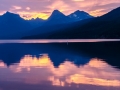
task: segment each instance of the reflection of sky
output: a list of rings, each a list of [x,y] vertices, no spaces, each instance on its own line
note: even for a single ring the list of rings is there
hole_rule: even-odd
[[[85,65],[79,66],[79,67],[75,65],[75,64],[71,62],[66,60],[65,62],[58,66],[60,67],[57,68],[56,69],[51,61],[51,60],[47,54],[45,54],[39,57],[40,58],[33,57],[30,55],[25,55],[21,60],[19,64],[11,65],[8,69],[6,66],[3,62],[0,62],[0,81],[12,81],[19,82],[27,84],[39,84],[45,82],[51,82],[53,86],[71,86],[72,82],[73,83],[77,85],[82,84],[90,85],[105,86],[116,86],[116,87],[120,86],[120,70],[114,68],[103,61],[99,59],[95,58],[90,60],[90,62]]]
[[[120,39],[55,39],[57,40],[53,39],[41,39],[43,40],[39,39],[41,40],[0,40],[0,43],[60,43],[73,42],[103,42],[116,41],[120,41]]]

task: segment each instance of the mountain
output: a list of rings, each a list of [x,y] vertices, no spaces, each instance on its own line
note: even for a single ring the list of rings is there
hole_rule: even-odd
[[[27,34],[24,38],[23,36],[22,39],[48,39],[52,37],[48,37],[52,35],[54,36],[54,33],[58,33],[56,34],[61,33],[63,33],[67,31],[65,30],[74,29],[74,27],[82,26],[83,25],[91,21],[92,20],[94,19],[92,18],[89,19],[87,19],[75,22],[62,24],[59,24],[47,26],[42,26],[31,31],[34,31],[30,33],[32,34],[29,34],[27,37]]]
[[[52,33],[57,31],[60,31],[70,27],[72,26],[72,27],[75,27],[76,25],[79,25],[77,23],[75,23],[77,21],[78,22],[78,21],[81,21],[88,18],[87,15],[90,15],[86,13],[86,14],[85,14],[85,12],[84,12],[84,15],[79,13],[83,13],[82,11],[77,11],[73,13],[77,15],[77,17],[72,17],[72,14],[69,16],[64,15],[62,12],[59,11],[59,10],[54,10],[50,16],[47,20],[44,20],[39,18],[36,18],[37,19],[25,20],[19,16],[18,14],[16,14],[9,12],[8,11],[2,15],[0,16],[0,39],[18,39],[25,36],[38,35],[38,34],[46,34],[46,38],[48,36],[48,33],[49,33],[49,36]],[[86,21],[84,22],[84,21],[83,22],[80,22],[82,24],[82,23],[85,23]],[[81,18],[83,18],[83,19],[80,19],[80,17],[79,17],[81,15]],[[84,15],[86,15],[86,16],[84,16]],[[84,16],[84,19],[83,16]],[[86,18],[85,17],[86,17]],[[90,18],[91,18],[91,17]]]
[[[67,16],[69,17],[75,21],[78,21],[86,19],[93,18],[93,16],[92,16],[87,13],[86,12],[77,10],[77,12],[76,10],[73,14],[72,12],[70,15]]]
[[[52,34],[47,38],[62,39],[60,38],[64,39],[68,38],[75,39],[99,39],[97,38],[101,39],[99,38],[110,39],[114,39],[118,38],[116,39],[120,38],[120,7],[119,7],[115,9],[102,16],[98,17],[97,17],[93,19],[89,22],[88,22],[81,26],[82,25],[74,26],[76,27],[66,29],[62,32],[54,32],[54,34]]]
[[[116,8],[102,16],[97,19],[104,21],[102,20],[106,21],[109,21],[117,19],[120,19],[120,7]],[[104,19],[105,19],[106,20],[104,20]]]
[[[58,10],[54,10],[51,15],[48,19],[49,20],[59,20],[63,18],[67,18],[66,17],[63,13]]]
[[[67,23],[69,24],[59,25],[55,27],[58,27],[59,29],[54,30],[54,32],[46,33],[42,34],[38,33],[38,34],[33,36],[25,37],[23,38],[32,39],[40,39],[42,35],[43,36],[47,36],[46,37],[42,37],[42,38],[49,39],[117,39],[119,38],[120,40],[120,7],[117,8],[99,17],[92,18],[81,20],[77,22]],[[65,26],[67,27],[59,28],[59,27],[66,25]],[[52,27],[49,29],[50,30]]]
[[[49,25],[60,24],[72,22],[72,19],[71,19],[63,14],[63,13],[58,10],[54,10],[46,22],[45,25]]]
[[[46,20],[44,24],[41,26],[32,30],[32,32],[30,32],[31,34],[25,37],[22,38],[30,39],[34,39],[45,38],[49,36],[51,34],[55,32],[60,32],[58,31],[62,32],[65,31],[70,28],[74,28],[74,27],[82,25],[90,21],[91,21],[91,19],[95,18],[91,16],[88,17],[87,15],[88,15],[90,14],[88,14],[84,12],[84,13],[86,16],[83,18],[83,17],[84,15],[82,15],[82,17],[83,19],[80,20],[80,16],[78,15],[81,15],[80,13],[83,13],[83,11],[79,12],[81,11],[77,11],[75,12],[77,16],[77,17],[75,18],[70,18],[69,16],[65,16],[64,14],[57,10],[54,10],[50,17],[49,16],[48,20]],[[77,18],[78,17],[79,17],[79,19]]]
[[[45,24],[45,25],[49,24],[48,25],[58,24],[62,24],[74,22],[86,19],[93,18],[93,16],[92,16],[87,13],[83,11],[80,11],[78,10],[71,14],[67,16],[63,14],[63,13],[58,10],[54,10],[51,15],[48,19]]]
[[[29,31],[29,35],[27,36],[26,34],[26,37],[37,35],[40,34],[42,37],[42,35],[45,36],[47,36],[42,34],[46,34],[54,32],[62,29],[66,27],[68,23],[72,23],[72,21],[69,17],[64,15],[63,13],[58,10],[54,10],[48,19],[46,20],[45,21],[42,25],[43,26],[38,27],[34,29],[30,32]]]
[[[33,18],[27,21],[31,24],[31,27],[32,25],[35,29],[36,28],[43,25],[43,24],[47,21],[40,18],[36,18],[36,19]]]
[[[22,18],[17,14],[11,13],[12,12],[8,12],[4,13],[4,14],[0,16],[0,39],[14,39],[12,38],[16,39],[14,38],[19,38],[25,35],[24,34],[25,32],[26,34],[28,30],[32,29],[32,26],[28,23],[30,22],[28,22]]]

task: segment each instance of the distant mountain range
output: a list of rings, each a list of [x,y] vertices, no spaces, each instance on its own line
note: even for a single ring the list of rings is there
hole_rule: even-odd
[[[71,28],[65,29],[62,33],[60,32],[55,33],[49,36],[48,38],[72,38],[79,39],[77,38],[88,39],[86,38],[93,39],[100,39],[98,38],[106,39],[104,38],[111,39],[120,38],[120,7],[118,8],[117,8],[102,16],[98,17],[97,17],[93,19],[89,22],[84,24],[85,25],[79,26],[78,26]]]
[[[29,39],[38,39],[42,38],[49,39],[116,39],[120,38],[120,7],[119,7],[115,9],[102,16],[98,17],[94,17],[94,18],[88,14],[85,14],[85,11],[84,13],[83,11],[84,14],[81,15],[79,14],[75,15],[77,14],[72,14],[67,17],[75,18],[74,19],[75,21],[79,20],[78,22],[74,22],[67,24],[63,24],[67,27],[61,28],[60,29],[59,27],[61,27],[61,25],[58,26],[59,30],[57,30],[53,32],[42,34],[41,33],[31,36],[24,37],[24,38]],[[76,15],[79,15],[82,17],[82,18],[78,18],[80,17]],[[83,18],[82,16],[82,15],[85,16]],[[78,10],[77,13],[79,12],[80,13]]]
[[[90,18],[93,18],[93,16],[92,16],[87,13],[83,11],[80,11],[78,10],[71,14],[67,16],[63,14],[63,13],[58,10],[54,10],[51,15],[47,20],[45,23],[45,25],[51,25],[64,24],[74,22],[79,21]]]
[[[28,39],[91,39],[108,38],[106,39],[115,38],[120,38],[120,7],[117,8],[109,12],[102,16],[98,17],[94,17],[83,11],[80,11],[78,10],[74,12],[69,15],[65,15],[61,12],[55,9],[47,20],[45,20],[38,18],[29,20],[25,20],[18,15],[10,12],[7,12],[0,16],[0,39],[21,39],[19,38]]]
[[[47,33],[62,29],[65,29],[63,28],[68,27],[67,25],[71,23],[73,23],[77,21],[81,21],[81,20],[89,18],[93,18],[93,17],[89,15],[89,14],[85,12],[77,11],[67,16],[65,15],[61,12],[57,10],[54,10],[51,15],[47,20],[45,20],[38,18],[29,20],[25,20],[22,18],[17,14],[11,13],[12,12],[7,12],[0,16],[0,39],[19,39],[25,36],[35,35],[41,33],[39,34],[46,33]]]

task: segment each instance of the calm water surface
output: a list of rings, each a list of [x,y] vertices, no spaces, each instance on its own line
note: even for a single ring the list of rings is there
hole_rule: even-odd
[[[73,42],[102,42],[115,41],[120,41],[120,39],[39,39],[41,40],[37,39],[33,40],[35,39],[31,40],[0,40],[0,43],[60,43]]]
[[[117,61],[116,57],[118,52],[111,58],[108,53],[116,53],[113,51],[110,52],[106,47],[106,50],[103,46],[102,48],[103,48],[102,52],[104,55],[100,55],[104,57],[98,57],[91,54],[94,50],[89,52],[83,53],[83,49],[78,50],[78,51],[74,50],[76,46],[76,45],[80,45],[83,43],[76,43],[72,45],[74,47],[69,47],[68,43],[63,45],[52,43],[54,44],[45,43],[33,41],[20,41],[22,40],[16,41],[10,41],[6,40],[4,41],[0,41],[0,90],[69,90],[120,90],[120,69],[115,67],[117,67],[118,66],[113,66],[107,62],[107,58],[109,62],[112,59],[116,59],[112,61],[116,62]],[[102,42],[98,40],[92,41],[87,41],[85,42],[90,42],[86,44],[86,45],[90,46],[92,44],[88,44],[91,42]],[[96,47],[101,48],[101,46],[97,45]],[[108,52],[105,56],[104,51],[106,53],[108,51]],[[85,41],[80,41],[84,43]],[[81,47],[85,46],[83,45],[84,46],[79,46]],[[102,40],[105,41],[107,40]],[[119,57],[118,60],[120,59]]]

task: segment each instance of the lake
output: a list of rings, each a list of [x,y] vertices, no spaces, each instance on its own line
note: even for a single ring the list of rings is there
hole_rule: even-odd
[[[80,40],[78,39],[74,40],[72,39],[70,40],[0,40],[0,90],[69,90],[120,90],[120,40],[118,39],[90,39],[86,40],[84,39]]]

